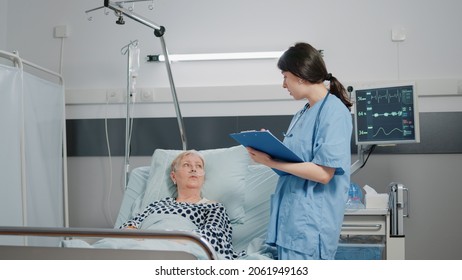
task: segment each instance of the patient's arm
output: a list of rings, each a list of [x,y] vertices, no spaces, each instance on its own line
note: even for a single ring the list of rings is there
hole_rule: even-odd
[[[228,258],[232,259],[234,254],[232,243],[232,226],[231,228],[229,217],[224,206],[220,203],[217,203],[218,207],[212,207],[206,212],[205,217],[205,223],[202,224],[197,231],[198,233],[209,241],[214,248],[216,252]]]
[[[136,229],[140,228],[141,223],[143,222],[145,218],[154,212],[154,203],[149,204],[142,213],[139,213],[133,218],[124,223],[120,226],[120,229],[130,228],[132,229]]]

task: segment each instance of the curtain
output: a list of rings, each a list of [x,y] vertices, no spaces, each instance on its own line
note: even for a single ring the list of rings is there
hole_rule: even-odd
[[[63,159],[62,148],[64,113],[64,86],[47,81],[16,68],[2,67],[0,71],[0,87],[3,100],[0,104],[0,128],[2,132],[2,143],[1,148],[2,160],[0,172],[1,176],[0,205],[0,225],[44,227],[63,227],[64,223],[63,176]],[[25,241],[28,245],[55,246],[60,242],[55,238],[31,237]],[[24,156],[21,155],[21,140],[24,135]]]
[[[63,86],[39,78],[28,73],[24,73],[23,85],[25,120],[25,142],[27,197],[27,208],[28,226],[49,227],[63,226],[63,174],[62,149],[64,98]],[[30,238],[30,244],[38,243],[43,245],[43,238]]]
[[[7,226],[23,226],[23,216],[21,168],[21,153],[20,142],[22,117],[21,100],[22,85],[20,69],[6,66],[0,65],[0,158],[0,225]],[[18,237],[0,236],[0,240],[2,244],[10,244],[17,245],[22,243],[22,238]]]

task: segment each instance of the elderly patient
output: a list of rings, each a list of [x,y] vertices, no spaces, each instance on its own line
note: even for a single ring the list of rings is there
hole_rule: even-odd
[[[169,197],[151,203],[144,211],[122,225],[121,228],[140,228],[142,223],[149,215],[162,214],[173,214],[180,215],[190,220],[197,227],[195,232],[207,239],[217,253],[222,257],[228,259],[234,259],[239,257],[245,255],[245,252],[238,253],[234,252],[232,244],[232,229],[228,215],[224,206],[222,203],[209,200],[201,196],[201,190],[205,180],[205,164],[204,159],[201,154],[194,150],[189,150],[179,154],[172,162],[170,176],[177,189],[177,198]]]

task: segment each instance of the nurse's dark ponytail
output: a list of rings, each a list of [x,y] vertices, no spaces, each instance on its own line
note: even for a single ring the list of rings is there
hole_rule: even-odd
[[[326,78],[327,82],[328,80],[330,84],[330,88],[329,90],[331,94],[333,94],[339,98],[346,107],[350,110],[351,110],[352,103],[351,102],[349,98],[346,90],[343,85],[339,82],[337,78],[336,78],[330,73],[329,72]]]
[[[309,44],[305,43],[297,43],[282,54],[278,62],[278,68],[282,71],[286,71],[290,72],[296,76],[314,84],[329,81],[329,92],[339,98],[346,107],[350,110],[352,104],[349,98],[346,90],[343,85],[339,82],[337,78],[327,71],[321,52],[317,50]]]

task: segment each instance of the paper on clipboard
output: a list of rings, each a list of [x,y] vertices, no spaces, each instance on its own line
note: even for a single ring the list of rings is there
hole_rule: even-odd
[[[229,135],[242,145],[246,147],[251,147],[257,150],[264,152],[268,154],[272,157],[283,161],[294,162],[302,162],[304,161],[288,148],[268,130],[263,131],[246,131],[238,133],[233,133]],[[287,174],[279,170],[272,169],[280,175]]]

